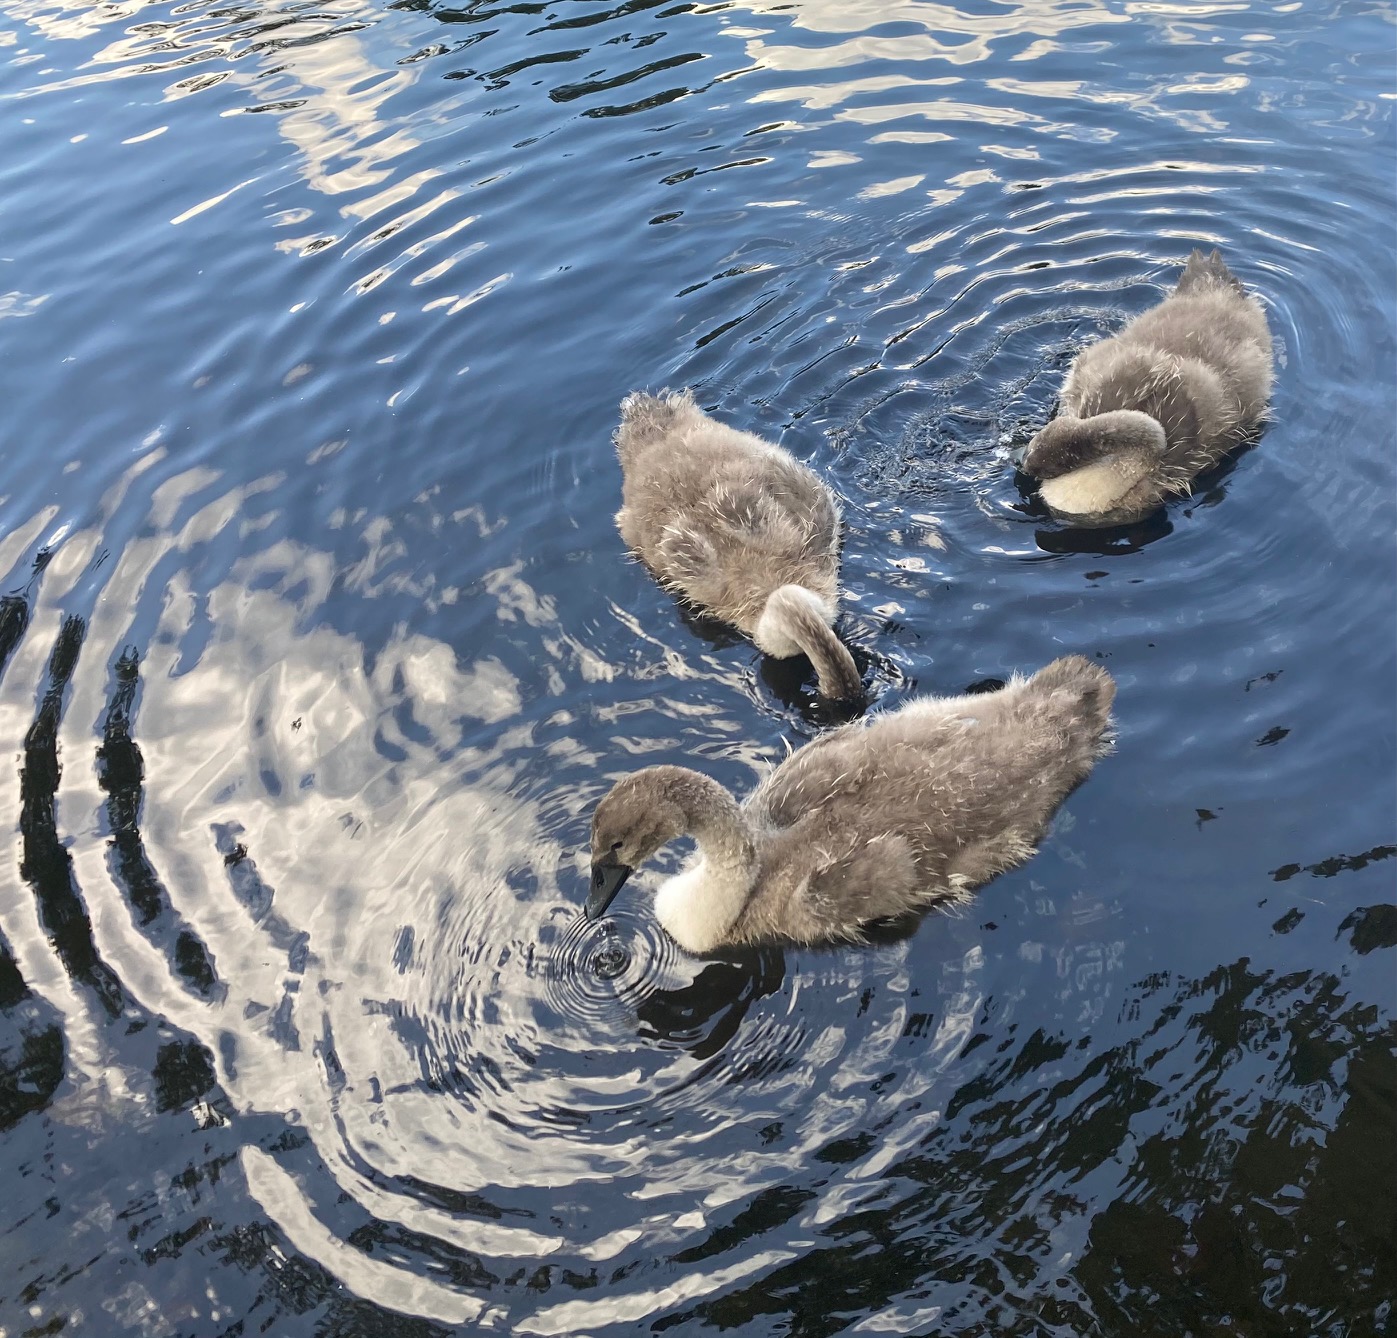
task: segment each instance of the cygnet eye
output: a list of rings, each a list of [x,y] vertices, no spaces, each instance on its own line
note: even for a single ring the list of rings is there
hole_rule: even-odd
[[[612,852],[618,851],[621,849],[623,842],[619,840],[614,842],[613,842],[610,848]]]

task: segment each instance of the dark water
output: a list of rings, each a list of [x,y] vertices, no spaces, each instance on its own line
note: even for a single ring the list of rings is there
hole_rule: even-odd
[[[1393,1325],[1397,732],[1393,8],[1381,3],[801,3],[233,4],[0,0],[0,591],[0,1081],[0,1333],[18,1335],[785,1333],[1372,1335]],[[612,927],[580,925],[588,811],[612,777],[647,761],[693,761],[736,788],[815,729],[809,678],[685,618],[620,550],[610,430],[626,390],[692,383],[704,403],[811,460],[848,498],[845,625],[887,707],[918,691],[958,691],[1079,649],[1118,677],[1119,750],[1067,804],[1038,858],[908,939],[867,949],[686,959],[658,931],[643,895],[623,895]],[[1046,416],[1071,353],[1158,297],[1193,244],[1218,245],[1265,301],[1280,351],[1274,422],[1260,444],[1148,525],[1085,536],[1055,529],[1016,491],[1007,449]]]

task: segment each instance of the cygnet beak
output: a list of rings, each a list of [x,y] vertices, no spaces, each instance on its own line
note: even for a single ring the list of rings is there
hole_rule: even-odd
[[[1024,443],[1010,450],[1009,459],[1015,468],[1022,471],[1029,447],[1029,443]]]
[[[600,861],[593,862],[591,869],[591,885],[589,895],[584,906],[584,915],[593,922],[602,916],[633,871],[631,866],[620,863],[613,854],[609,853]]]

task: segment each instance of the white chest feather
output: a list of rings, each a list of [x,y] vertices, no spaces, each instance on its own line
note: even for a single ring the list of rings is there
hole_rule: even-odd
[[[723,942],[746,901],[749,891],[748,880],[737,874],[727,874],[704,858],[699,858],[692,866],[664,881],[656,893],[655,902],[656,916],[666,931],[687,952],[699,954],[711,951]]]

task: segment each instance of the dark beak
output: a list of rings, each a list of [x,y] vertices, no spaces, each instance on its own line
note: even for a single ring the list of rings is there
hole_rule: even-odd
[[[584,907],[584,915],[593,922],[602,916],[633,871],[631,867],[621,863],[609,852],[602,860],[593,862],[591,869],[591,883],[590,892]]]
[[[1022,471],[1029,447],[1029,443],[1024,443],[1014,448],[1009,455],[1009,459],[1016,469]]]

